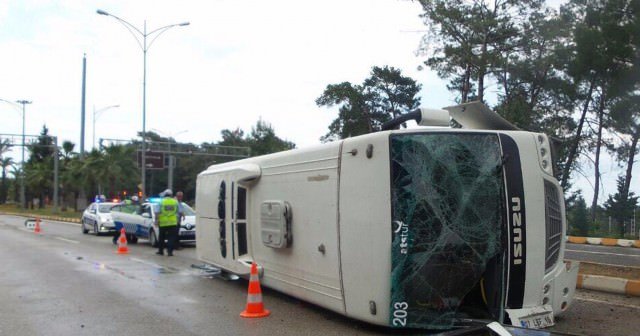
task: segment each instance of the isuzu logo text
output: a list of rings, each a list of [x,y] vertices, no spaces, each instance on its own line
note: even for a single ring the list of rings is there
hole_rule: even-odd
[[[520,197],[511,197],[512,221],[512,228],[513,246],[512,261],[514,265],[518,265],[522,264],[523,253],[522,238],[522,222],[521,205],[521,201]]]

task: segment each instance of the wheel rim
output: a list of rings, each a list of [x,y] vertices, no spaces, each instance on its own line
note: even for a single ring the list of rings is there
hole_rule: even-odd
[[[97,223],[94,223],[94,231],[96,235],[99,233],[98,230]]]

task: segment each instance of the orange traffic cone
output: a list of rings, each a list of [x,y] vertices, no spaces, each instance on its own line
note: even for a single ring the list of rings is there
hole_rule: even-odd
[[[38,217],[36,217],[36,222],[34,230],[34,233],[41,233],[40,220],[40,218]]]
[[[262,294],[259,279],[257,265],[254,261],[251,267],[250,279],[249,284],[248,291],[248,295],[246,309],[242,312],[240,314],[241,317],[250,318],[256,318],[265,317],[270,315],[270,311],[264,308],[262,300]]]
[[[118,239],[118,247],[116,253],[119,254],[128,254],[129,252],[127,244],[126,233],[125,229],[123,227],[120,232],[120,236]]]

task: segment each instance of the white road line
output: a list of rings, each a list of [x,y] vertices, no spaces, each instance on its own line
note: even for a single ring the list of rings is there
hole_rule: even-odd
[[[130,260],[144,264],[150,266],[160,268],[164,267],[160,265],[155,263],[150,262],[140,259],[133,257],[131,257]]]
[[[640,310],[640,306],[631,305],[619,303],[615,303],[607,301],[601,300],[592,299],[579,297],[576,297],[575,300],[597,303],[605,304],[614,306],[627,308],[636,309]]]
[[[588,251],[579,250],[575,250],[565,249],[565,251],[572,252],[586,253],[597,254],[609,255],[618,256],[631,257],[635,257],[640,258],[640,255],[628,254],[622,254],[606,252]]]
[[[46,220],[48,222],[52,222],[64,224],[74,226],[80,226],[80,223],[75,223],[63,221],[51,220]],[[45,220],[41,221],[44,222]]]
[[[77,244],[79,244],[79,241],[75,241],[75,240],[68,239],[61,237],[53,237],[56,239],[67,242]]]

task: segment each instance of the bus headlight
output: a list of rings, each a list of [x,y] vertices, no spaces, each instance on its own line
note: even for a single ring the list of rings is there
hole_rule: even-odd
[[[553,167],[550,146],[549,141],[546,135],[542,134],[538,134],[536,137],[538,142],[536,142],[538,149],[539,162],[542,169],[548,174],[553,176]]]

